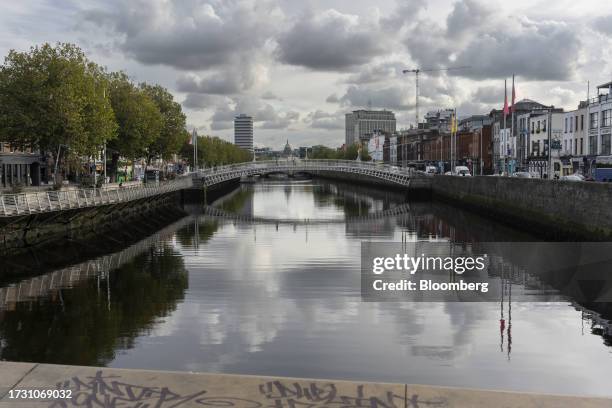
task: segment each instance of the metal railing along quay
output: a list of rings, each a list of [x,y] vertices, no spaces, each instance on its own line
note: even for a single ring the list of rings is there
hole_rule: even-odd
[[[0,195],[0,217],[10,217],[89,207],[121,203],[164,194],[191,187],[193,183],[192,177],[186,176],[178,179],[166,182],[111,188],[98,188],[51,191]]]

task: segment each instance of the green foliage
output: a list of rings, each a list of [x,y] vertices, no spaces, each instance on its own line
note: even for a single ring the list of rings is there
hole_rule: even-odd
[[[162,126],[158,136],[148,145],[148,158],[159,158],[168,159],[178,152],[181,148],[188,140],[189,136],[185,134],[186,117],[182,111],[180,104],[174,101],[173,96],[168,90],[159,85],[150,85],[143,83],[139,87],[156,105],[161,114]]]
[[[339,154],[338,150],[329,148],[325,146],[320,145],[312,147],[312,151],[309,156],[309,158],[314,159],[338,159]]]
[[[325,159],[348,160],[356,160],[359,152],[359,144],[353,144],[343,149],[334,149],[321,145],[312,147],[312,153],[309,153],[309,158],[314,159]],[[362,145],[361,150],[361,160],[366,161],[371,160],[366,147]]]
[[[20,148],[38,148],[55,153],[60,145],[67,146],[73,154],[86,155],[96,154],[105,141],[113,139],[116,135],[117,127],[111,106],[105,94],[108,84],[107,76],[103,69],[87,59],[82,51],[76,45],[60,43],[53,47],[48,44],[31,48],[28,53],[11,50],[0,68],[0,138]]]
[[[162,116],[155,102],[143,91],[135,86],[123,72],[109,74],[110,82],[109,96],[118,126],[118,137],[109,144],[108,148],[124,157],[132,158],[141,157],[145,155],[150,145],[159,138],[163,124]]]
[[[32,148],[50,152],[56,156],[60,145],[62,161],[66,155],[81,160],[83,156],[97,156],[105,143],[111,158],[111,177],[116,174],[119,158],[147,158],[147,163],[154,158],[169,159],[180,150],[187,139],[185,130],[186,118],[179,103],[175,102],[171,93],[159,85],[142,84],[135,86],[124,72],[109,73],[86,58],[85,54],[76,45],[60,43],[55,46],[47,44],[32,48],[27,52],[10,51],[0,69],[0,139],[20,149]]]
[[[205,136],[203,137],[198,137],[197,147],[198,151],[198,165],[210,167],[234,163],[246,162],[252,160],[252,153],[240,148],[233,144],[217,137]],[[193,145],[185,143],[181,151],[181,155],[193,166]]]

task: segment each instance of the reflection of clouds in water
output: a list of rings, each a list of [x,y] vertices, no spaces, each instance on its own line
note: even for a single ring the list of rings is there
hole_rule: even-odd
[[[142,367],[143,355],[158,363],[160,368],[252,374],[422,383],[479,388],[516,389],[543,392],[602,393],[612,372],[608,354],[597,336],[581,336],[579,313],[564,304],[544,305],[513,304],[512,313],[513,348],[511,361],[507,357],[507,331],[500,351],[500,305],[491,303],[364,303],[360,296],[360,241],[402,239],[395,220],[386,219],[356,224],[327,224],[307,227],[286,225],[259,225],[219,222],[219,229],[196,250],[188,240],[184,246],[177,242],[189,272],[189,287],[183,304],[153,330],[150,339],[140,338],[143,345],[118,358],[117,365]],[[446,230],[437,226],[439,219],[432,214],[431,203],[414,206],[424,216],[419,221],[413,212],[400,221],[412,234],[420,226],[426,233]],[[262,203],[275,217],[287,215],[284,186]],[[492,223],[470,216],[461,230],[485,236]],[[296,207],[318,212],[311,199],[307,202],[297,203]],[[289,203],[300,194],[289,194]],[[509,319],[506,303],[503,318]]]

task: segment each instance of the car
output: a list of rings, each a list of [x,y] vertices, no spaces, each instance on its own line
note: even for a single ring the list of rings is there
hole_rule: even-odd
[[[393,173],[398,173],[400,172],[400,168],[396,166],[390,166],[390,171]]]
[[[517,178],[534,178],[532,174],[528,172],[516,172],[512,174],[512,177]]]
[[[471,176],[471,174],[468,167],[466,166],[456,166],[455,169],[455,175],[460,176]]]
[[[438,172],[436,167],[434,166],[426,166],[425,171],[426,174],[429,175],[434,175]]]
[[[451,176],[454,174],[450,171],[448,171],[443,174],[447,176]]]
[[[565,181],[584,181],[584,177],[580,175],[576,174],[572,174],[574,175],[568,175],[562,176],[561,175],[560,180]]]

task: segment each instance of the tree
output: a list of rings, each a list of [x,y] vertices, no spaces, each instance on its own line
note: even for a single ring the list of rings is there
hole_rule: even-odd
[[[149,147],[160,137],[163,125],[162,115],[156,104],[148,94],[133,84],[125,73],[120,72],[110,74],[110,85],[109,89],[110,99],[118,127],[118,137],[112,141],[107,147],[111,154],[110,174],[113,182],[116,178],[118,161],[120,156],[132,159],[148,156]]]
[[[185,133],[186,117],[181,108],[180,104],[174,101],[173,96],[168,90],[159,85],[150,85],[142,82],[140,89],[155,103],[161,114],[162,124],[161,130],[158,135],[149,145],[147,149],[147,165],[152,158],[159,158],[168,159],[178,152],[188,139],[189,135]]]
[[[200,136],[197,142],[198,164],[201,166],[217,166],[234,163],[246,162],[252,160],[252,153],[217,137],[205,136]],[[181,151],[181,156],[184,158],[193,166],[193,145],[185,143]]]
[[[328,147],[322,145],[312,146],[312,152],[310,156],[311,159],[338,159],[340,153],[336,149],[332,149]]]
[[[29,52],[19,52],[11,50],[0,68],[0,138],[19,148],[38,148],[52,153],[57,164],[61,161],[61,149],[69,151],[77,155],[96,155],[106,141],[111,140],[116,136],[117,127],[111,106],[105,92],[108,87],[108,80],[103,69],[87,59],[81,49],[72,44],[59,43],[54,47],[48,44],[30,48]]]

